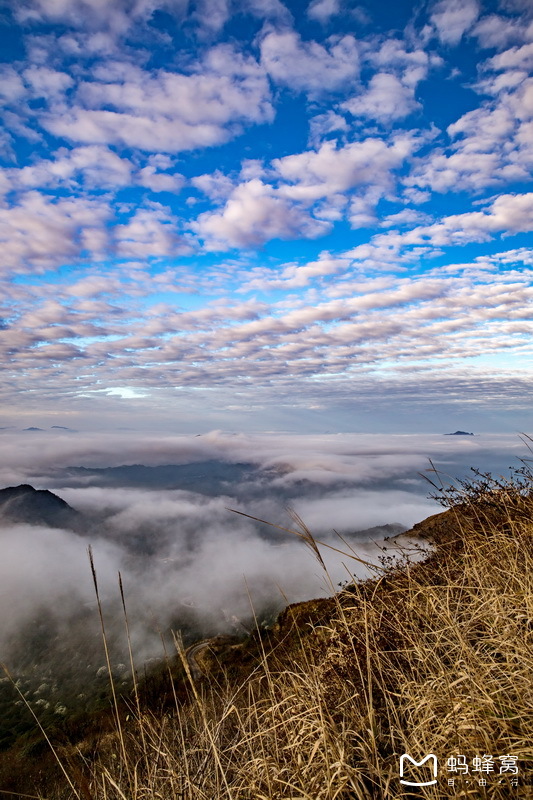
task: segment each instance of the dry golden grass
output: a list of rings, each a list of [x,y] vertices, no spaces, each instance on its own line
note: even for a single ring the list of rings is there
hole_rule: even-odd
[[[531,784],[533,745],[533,502],[531,488],[495,482],[481,493],[464,491],[461,504],[414,527],[417,532],[434,540],[434,552],[425,562],[392,567],[375,579],[351,586],[330,599],[288,607],[272,632],[240,646],[214,648],[203,656],[209,676],[191,684],[188,701],[177,700],[173,711],[158,715],[142,710],[136,694],[126,723],[100,743],[96,760],[80,757],[87,778],[78,783],[77,796],[93,800],[363,800],[387,798],[487,797],[496,800],[533,797]],[[410,790],[399,784],[398,764],[401,753],[408,753],[418,760],[430,752],[439,757],[439,784]],[[487,787],[479,786],[476,775],[457,777],[455,787],[448,786],[447,757],[463,753],[471,764],[473,756],[494,755],[495,774],[486,776]],[[517,756],[519,787],[510,787],[508,773],[500,777],[498,756]]]

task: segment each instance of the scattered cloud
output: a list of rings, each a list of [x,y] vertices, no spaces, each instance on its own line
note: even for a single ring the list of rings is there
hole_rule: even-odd
[[[441,42],[447,45],[457,45],[460,41],[464,33],[471,29],[479,16],[480,8],[477,0],[441,0],[435,6],[431,18]]]
[[[323,252],[316,261],[309,262],[304,265],[290,264],[283,268],[276,278],[267,275],[254,277],[242,287],[241,291],[267,290],[279,288],[288,289],[305,287],[314,279],[324,276],[335,274],[348,268],[350,260],[334,258],[327,252]]]
[[[312,150],[274,160],[273,166],[284,180],[292,183],[281,188],[283,194],[293,199],[311,201],[334,194],[343,193],[357,185],[381,184],[384,188],[392,185],[391,171],[400,166],[413,149],[413,143],[409,136],[400,136],[389,144],[380,139],[368,138],[360,142],[356,142],[337,148],[335,142],[326,142],[316,151]]]
[[[312,0],[307,9],[307,15],[312,19],[325,23],[329,21],[331,17],[339,14],[341,10],[340,0]]]
[[[160,206],[152,209],[138,209],[127,224],[115,226],[115,236],[118,256],[129,258],[148,258],[156,256],[175,255],[181,252],[188,251],[189,247],[178,236],[173,218],[164,207]]]
[[[199,216],[195,227],[210,249],[223,249],[228,245],[232,247],[252,247],[260,245],[271,239],[316,238],[328,232],[330,225],[326,222],[315,219],[302,210],[285,199],[270,186],[257,179],[253,179],[236,187],[229,197],[223,210],[219,212],[205,212]]]
[[[42,126],[52,134],[78,143],[118,145],[150,152],[170,153],[212,146],[226,141],[236,134],[234,126],[247,122],[261,123],[272,120],[272,109],[267,79],[258,63],[227,45],[219,45],[208,51],[200,64],[189,74],[159,70],[149,72],[129,63],[113,64],[113,70],[99,69],[93,79],[80,82],[71,102],[66,98],[61,102],[50,102],[49,111],[40,116]]]
[[[519,46],[515,46],[504,51],[493,57],[486,62],[486,68],[497,71],[509,69],[519,69],[532,71],[533,67],[533,42]]]
[[[445,192],[458,188],[479,191],[488,186],[530,180],[533,168],[533,141],[530,134],[533,121],[533,79],[527,78],[525,72],[506,72],[507,81],[501,82],[496,77],[482,83],[482,87],[486,93],[496,94],[495,98],[466,113],[448,127],[447,131],[452,141],[448,151],[436,149],[416,164],[406,183],[415,186]]]
[[[213,200],[224,200],[229,196],[234,188],[234,183],[229,177],[225,175],[219,170],[215,170],[213,174],[206,174],[194,177],[191,182],[194,186],[200,190]]]
[[[104,225],[112,214],[106,202],[77,198],[63,198],[52,201],[44,195],[35,191],[31,191],[24,194],[19,204],[8,208],[0,208],[0,240],[2,247],[0,262],[3,268],[25,271],[29,268],[43,271],[72,259],[78,259],[83,252],[99,257],[107,245],[107,235]]]
[[[503,48],[515,42],[521,42],[530,35],[533,35],[533,28],[529,25],[524,25],[522,20],[509,18],[496,14],[491,14],[481,18],[472,30],[472,35],[476,36],[481,46],[485,48]]]
[[[104,6],[99,0],[26,0],[9,6],[6,18],[22,48],[0,68],[3,123],[0,177],[0,339],[9,373],[0,391],[8,414],[21,415],[38,404],[90,415],[97,404],[110,425],[125,415],[159,421],[179,404],[179,425],[194,424],[202,407],[212,427],[241,415],[286,426],[323,424],[323,414],[349,421],[349,397],[372,409],[380,426],[400,417],[378,411],[394,396],[402,414],[414,374],[419,388],[416,403],[433,407],[435,386],[470,403],[476,386],[501,410],[507,384],[510,411],[524,387],[515,373],[531,356],[527,311],[531,282],[528,241],[531,234],[533,147],[533,25],[527,4],[507,1],[489,9],[472,0],[444,0],[422,6],[415,15],[399,9],[395,29],[338,0],[311,0],[296,13],[278,0],[222,0],[214,4],[139,0],[133,6],[122,0]],[[220,392],[217,408],[208,393]]]
[[[334,91],[346,87],[358,77],[359,69],[359,59],[357,43],[353,35],[330,36],[324,46],[314,41],[305,42],[295,31],[269,31],[261,41],[261,63],[274,81],[297,91],[306,91],[312,94],[320,94],[326,91]]]
[[[361,86],[356,94],[341,104],[342,108],[348,111],[355,117],[369,118],[384,123],[405,118],[421,107],[415,98],[415,92],[418,84],[427,77],[430,67],[440,66],[442,62],[441,57],[433,53],[429,54],[421,49],[408,49],[405,42],[394,38],[390,38],[364,53],[365,62],[378,70],[372,76],[366,88]]]
[[[104,28],[108,28],[116,33],[125,33],[136,21],[149,19],[153,13],[154,5],[150,0],[138,0],[133,6],[125,0],[120,0],[111,4],[98,0],[57,0],[53,3],[43,0],[24,0],[20,2],[12,3],[14,12],[18,20],[24,24],[41,22],[64,23],[77,27],[96,30]],[[173,5],[177,9],[186,9],[186,3],[178,1]]]
[[[355,117],[366,117],[378,120],[394,120],[404,118],[413,112],[419,106],[414,97],[414,88],[403,84],[395,75],[388,73],[377,73],[371,79],[367,91],[356,96],[341,105]]]
[[[310,119],[310,145],[317,148],[323,141],[328,134],[337,131],[347,131],[349,128],[348,124],[343,116],[331,110],[323,114],[318,115]]]

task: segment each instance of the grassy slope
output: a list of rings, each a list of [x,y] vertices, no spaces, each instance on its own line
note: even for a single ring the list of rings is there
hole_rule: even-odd
[[[414,532],[433,541],[436,549],[426,562],[388,570],[381,577],[350,587],[331,598],[289,606],[271,631],[259,632],[244,643],[215,645],[200,655],[207,677],[188,686],[175,676],[176,697],[160,711],[152,704],[132,701],[121,734],[109,729],[97,742],[93,735],[73,746],[62,746],[56,751],[74,787],[49,789],[46,796],[142,800],[230,800],[338,800],[395,797],[530,797],[533,748],[533,498],[528,485],[478,485],[477,490],[466,491],[462,503],[415,526]],[[486,789],[458,778],[452,790],[443,772],[436,787],[414,790],[401,789],[398,780],[398,758],[404,751],[418,758],[432,751],[443,767],[450,754],[493,755],[499,772],[498,755],[512,754],[519,758],[519,788],[489,774]]]

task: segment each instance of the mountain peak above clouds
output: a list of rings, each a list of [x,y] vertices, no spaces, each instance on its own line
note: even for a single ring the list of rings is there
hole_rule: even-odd
[[[0,525],[2,518],[12,522],[34,525],[43,525],[49,527],[58,527],[77,528],[82,516],[65,501],[53,493],[47,490],[38,490],[28,484],[22,484],[17,486],[0,489]]]

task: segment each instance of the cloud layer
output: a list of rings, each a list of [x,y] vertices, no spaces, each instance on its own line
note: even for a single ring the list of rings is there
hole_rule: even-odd
[[[410,414],[409,409],[435,406],[438,395],[451,419],[455,402],[469,408],[476,396],[485,427],[524,428],[531,372],[530,318],[533,210],[533,77],[533,23],[528,5],[507,4],[489,13],[478,1],[438,0],[412,10],[312,1],[301,14],[278,0],[113,3],[24,1],[7,5],[6,24],[17,46],[0,68],[4,130],[0,143],[0,348],[7,370],[2,389],[8,426],[22,415],[71,415],[74,428],[98,418],[111,428],[126,411],[136,428],[170,420],[178,407],[180,426],[221,427],[275,427],[306,429],[316,411],[322,429],[345,429],[351,404],[381,430],[392,403],[404,425],[432,430],[438,416]]]
[[[370,573],[349,554],[379,565],[380,543],[351,535],[355,531],[398,522],[408,527],[440,508],[425,496],[429,487],[418,473],[430,469],[429,457],[446,482],[446,472],[458,477],[481,460],[498,468],[522,454],[523,444],[514,437],[468,437],[292,436],[282,435],[230,436],[215,431],[204,437],[147,437],[134,441],[125,435],[89,436],[43,433],[40,440],[23,433],[2,433],[1,484],[24,481],[56,492],[85,517],[85,533],[10,522],[6,516],[0,520],[3,559],[0,566],[3,600],[10,613],[2,616],[0,639],[4,655],[20,630],[34,618],[37,608],[53,613],[63,622],[95,604],[87,553],[88,543],[93,549],[103,605],[111,624],[118,598],[117,573],[121,570],[131,613],[132,629],[139,654],[145,659],[159,652],[153,625],[196,624],[198,633],[242,630],[251,623],[250,601],[259,616],[286,603],[326,594],[352,574],[364,576]],[[297,537],[230,513],[229,507],[286,527],[294,527],[284,506],[291,506],[320,540],[345,551],[344,555],[323,548],[329,578]],[[172,473],[168,466],[150,489],[127,484],[124,471],[119,486],[115,474],[105,469],[127,463],[155,467],[167,464],[189,465],[175,476],[173,489],[163,485]],[[207,476],[214,459],[227,469],[228,481],[222,494]],[[192,479],[187,489],[179,486],[188,475]],[[347,544],[334,535],[334,529],[347,538]],[[240,478],[232,469],[241,463]],[[371,539],[381,539],[377,530]]]

